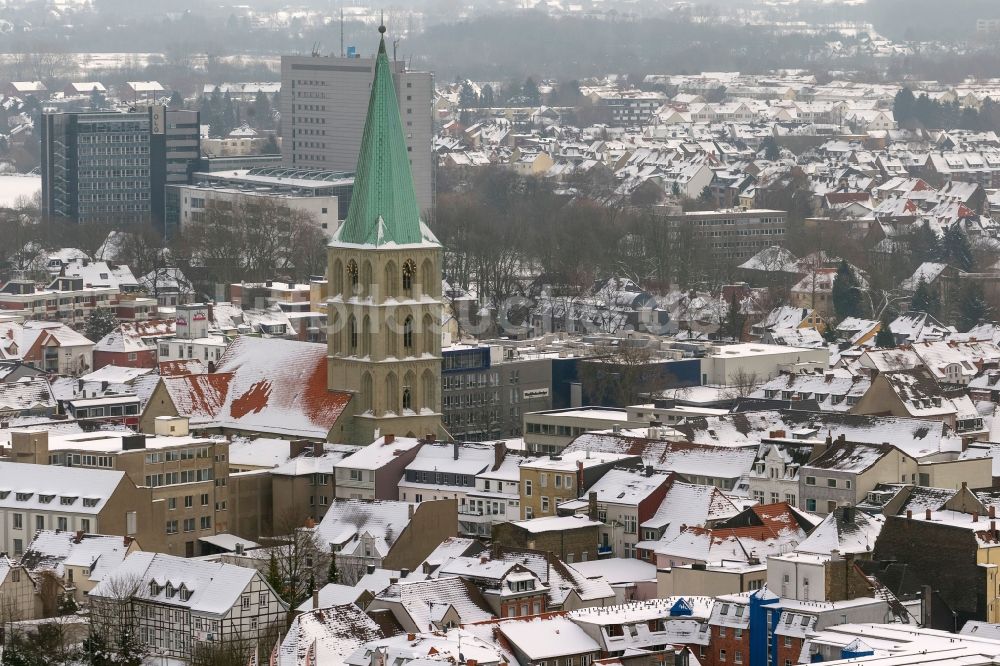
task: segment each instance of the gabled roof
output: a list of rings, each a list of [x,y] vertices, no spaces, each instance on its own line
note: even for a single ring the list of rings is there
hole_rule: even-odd
[[[895,449],[891,444],[884,444],[853,442],[844,441],[835,443],[816,459],[804,466],[810,469],[821,469],[859,474],[869,469]]]
[[[459,577],[446,577],[416,581],[400,581],[391,585],[376,597],[379,601],[390,602],[397,602],[406,610],[415,626],[424,630],[434,630],[435,622],[439,622],[450,607],[454,609],[461,619],[462,623],[485,621],[493,618],[493,614],[476,587]]]
[[[864,554],[872,551],[886,519],[880,514],[872,515],[848,506],[846,511],[842,508],[830,513],[796,549],[796,552],[813,554],[828,555],[835,550],[845,554]]]
[[[563,455],[575,452],[609,453],[641,456],[644,464],[657,470],[674,472],[684,475],[698,475],[722,478],[738,478],[749,470],[756,454],[756,449],[745,442],[722,442],[709,444],[653,439],[635,436],[626,432],[602,431],[582,434],[572,441],[563,451]]]
[[[261,575],[255,569],[241,566],[196,560],[158,553],[136,552],[128,556],[119,568],[105,576],[89,594],[94,597],[108,596],[117,599],[121,593],[119,589],[123,583],[130,586],[135,585],[134,598],[171,606],[187,608],[194,612],[223,616],[238,603],[243,592],[247,590],[252,580]],[[184,600],[178,592],[168,597],[169,585],[175,590],[179,590],[182,583],[192,596]],[[155,583],[157,587],[156,592],[149,583]]]
[[[5,383],[0,381],[0,412],[11,411],[16,412],[39,409],[55,409],[56,401],[52,393],[48,380],[43,377],[26,377],[14,382]]]
[[[286,340],[240,336],[230,346],[219,361],[217,372],[210,374],[164,377],[162,381],[180,415],[189,417],[195,425],[222,427],[249,431],[325,439],[349,402],[351,393],[327,390],[327,345]]]
[[[650,519],[642,523],[642,527],[655,529],[664,528],[663,538],[669,538],[679,533],[682,525],[693,526],[703,526],[708,523],[732,517],[739,513],[739,509],[717,487],[674,481],[656,512]]]
[[[409,524],[411,517],[410,513],[417,505],[399,501],[335,499],[320,523],[316,528],[316,536],[325,543],[340,545],[343,552],[351,552],[354,544],[365,534],[372,537],[379,552],[384,556],[401,533]]]
[[[380,41],[366,120],[359,155],[351,201],[346,219],[334,236],[334,242],[368,246],[409,245],[427,243],[438,245],[437,240],[421,220],[421,213],[415,195],[408,153],[390,66],[383,37]],[[384,26],[379,29],[384,34]]]
[[[369,642],[384,638],[382,631],[376,623],[357,606],[353,602],[307,612],[296,616],[280,645],[277,666],[300,666],[311,663],[317,663],[329,666],[340,666],[354,650]]]
[[[52,571],[62,578],[66,565],[90,569],[90,580],[97,581],[121,564],[126,556],[129,546],[121,536],[93,534],[79,534],[75,532],[48,530],[39,530],[29,544],[20,559],[23,566],[31,572]]]

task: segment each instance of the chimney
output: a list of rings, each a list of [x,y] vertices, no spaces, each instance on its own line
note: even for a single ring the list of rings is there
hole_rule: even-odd
[[[368,564],[366,568],[367,573],[370,574],[374,574],[376,567],[374,564]]]
[[[77,386],[77,392],[79,393],[83,391],[85,383],[83,379],[78,379]]]
[[[394,442],[394,434],[390,433],[384,436],[384,444],[388,445]]]
[[[412,642],[416,640],[416,635],[413,633],[408,633],[407,636],[407,641]]]
[[[404,567],[400,569],[400,579],[404,579],[407,578],[410,573],[409,569]]]
[[[979,518],[979,514],[977,510],[972,513],[972,521],[973,523],[977,523]]]
[[[769,438],[774,439],[782,439],[786,437],[786,432],[783,430],[774,430],[769,432]]]
[[[215,373],[216,369],[216,367],[214,362],[215,361],[209,360],[207,365],[208,373],[211,374]]]
[[[312,529],[316,527],[316,523],[314,519],[312,517],[308,517],[305,522],[305,527],[308,529]]]
[[[494,446],[494,462],[493,471],[498,470],[502,464],[506,456],[507,451],[505,441],[497,441]]]
[[[81,543],[84,535],[86,533],[82,530],[77,530],[76,533],[75,537],[73,540],[74,543],[77,544]]]
[[[102,393],[107,391],[109,386],[109,382],[107,380],[103,380],[102,382],[101,380],[101,391]]]
[[[208,316],[208,323],[214,322],[214,304],[210,302],[207,304]]]
[[[930,508],[925,509],[925,519],[927,520],[931,520],[932,512]]]
[[[131,450],[144,449],[146,448],[146,436],[142,434],[137,434],[133,435],[125,435],[121,437],[122,450],[127,451]]]
[[[432,443],[436,441],[436,435],[433,433],[427,433],[425,436],[425,441],[428,442]]]
[[[414,505],[409,503],[408,508],[408,517],[411,521],[412,520],[414,515]]]
[[[128,536],[124,536],[123,539],[123,544],[126,549],[128,549],[134,540],[133,537]]]
[[[296,458],[304,452],[308,444],[305,440],[289,440],[289,458]]]
[[[597,521],[598,512],[597,503],[597,493],[592,491],[588,493],[588,517],[593,521]]]
[[[313,609],[318,609],[320,604],[319,597],[319,590],[317,589],[313,591],[312,599],[312,603]]]
[[[913,515],[912,514],[912,510],[909,510],[909,508],[906,512],[906,518],[908,519],[912,519]]]
[[[990,519],[994,519],[996,517],[995,514],[995,505],[990,505],[988,508],[988,515]]]
[[[394,576],[389,578],[389,582],[391,586],[392,585],[398,584],[399,580],[399,578]]]
[[[582,490],[584,485],[584,466],[583,461],[579,460],[577,462],[577,477],[576,481],[578,490]]]
[[[458,461],[459,457],[459,443],[457,440],[453,442],[453,459]]]

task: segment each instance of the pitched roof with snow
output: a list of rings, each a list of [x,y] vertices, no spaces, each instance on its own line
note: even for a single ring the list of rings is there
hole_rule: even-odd
[[[296,616],[282,641],[278,653],[277,666],[304,666],[313,662],[328,666],[338,666],[345,663],[346,658],[357,649],[368,642],[384,638],[381,628],[363,611],[351,602],[310,611]]]
[[[683,525],[694,526],[704,526],[708,523],[737,515],[741,511],[717,487],[674,481],[656,512],[650,519],[642,523],[643,528],[664,529],[663,538],[669,538],[680,532]]]
[[[351,397],[349,392],[327,390],[327,347],[323,344],[239,336],[220,358],[216,373],[163,378],[163,383],[180,415],[190,417],[193,424],[230,428],[238,430],[325,439],[344,411]]]
[[[10,509],[24,511],[49,511],[53,508],[50,502],[58,501],[59,510],[66,513],[78,514],[82,513],[99,514],[126,476],[124,472],[118,471],[45,465],[31,465],[29,470],[23,463],[0,462],[0,509]]]
[[[637,505],[671,479],[671,475],[664,473],[655,473],[647,475],[644,471],[625,469],[614,469],[609,471],[587,490],[587,494],[596,493],[598,502],[608,504]]]
[[[462,623],[477,622],[492,619],[494,616],[476,588],[459,577],[444,577],[417,581],[402,580],[391,585],[375,597],[381,601],[398,602],[405,608],[413,622],[419,628],[432,631],[449,608],[453,608],[459,615]]]
[[[880,514],[871,514],[850,508],[846,513],[843,509],[832,512],[813,530],[807,538],[796,547],[796,552],[824,555],[828,555],[835,550],[845,554],[865,554],[871,552],[885,522],[885,517]]]
[[[6,383],[0,382],[0,413],[7,412],[17,412],[39,410],[54,410],[56,406],[56,401],[48,381],[45,377],[26,377],[14,382]]]
[[[100,581],[106,573],[112,571],[124,561],[129,548],[122,536],[91,534],[79,534],[75,532],[48,530],[38,530],[19,560],[25,568],[33,572],[52,571],[58,576],[63,577],[66,566],[80,567],[90,570],[90,581]]]
[[[405,502],[380,500],[335,499],[320,523],[316,528],[316,535],[323,542],[341,546],[342,552],[351,552],[354,546],[363,535],[368,534],[375,540],[375,546],[381,554],[385,555],[410,521],[410,511],[416,509],[418,505]]]
[[[121,566],[106,575],[89,594],[93,597],[104,597],[119,598],[121,584],[134,586],[134,598],[165,605],[186,608],[195,613],[222,616],[239,603],[242,593],[247,590],[252,580],[261,576],[256,569],[245,567],[148,552],[135,552],[125,558]],[[185,600],[179,592],[182,585],[190,595]]]
[[[586,451],[594,453],[610,453],[641,456],[644,464],[658,470],[675,472],[686,476],[695,475],[723,478],[737,478],[749,471],[757,450],[746,443],[732,443],[720,442],[709,444],[705,443],[677,442],[641,437],[625,432],[602,431],[582,434],[572,441],[562,454]]]

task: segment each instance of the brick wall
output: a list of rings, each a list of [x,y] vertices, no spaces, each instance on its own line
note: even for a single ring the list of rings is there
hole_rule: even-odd
[[[985,571],[977,562],[978,544],[971,530],[918,519],[892,516],[887,521],[875,544],[872,557],[882,566],[877,576],[897,594],[911,594],[920,590],[921,586],[926,585],[939,592],[937,596],[957,614],[959,626],[969,619],[986,620],[985,593]],[[954,630],[953,626],[940,627],[936,629]]]

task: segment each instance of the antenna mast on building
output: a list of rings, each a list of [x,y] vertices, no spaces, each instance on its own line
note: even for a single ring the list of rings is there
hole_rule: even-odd
[[[342,5],[340,11],[340,56],[343,57],[345,56],[344,45],[344,10]]]

